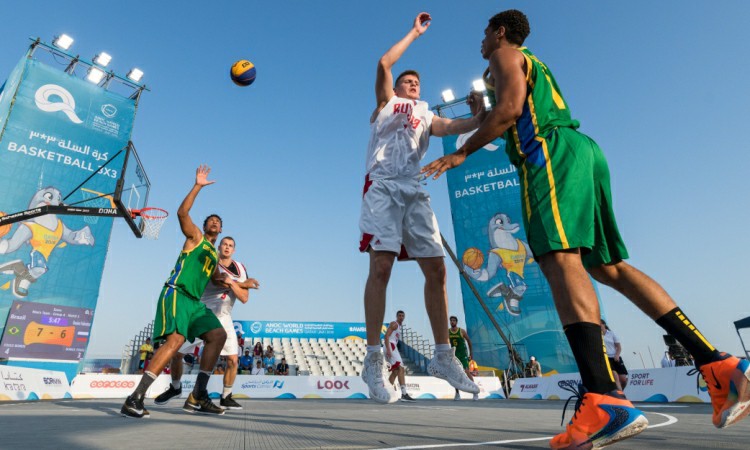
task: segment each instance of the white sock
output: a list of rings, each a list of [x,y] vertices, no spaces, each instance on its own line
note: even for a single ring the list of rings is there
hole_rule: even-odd
[[[379,352],[381,351],[381,349],[380,345],[368,345],[366,346],[367,354],[369,354]]]
[[[224,385],[222,394],[221,396],[222,398],[226,398],[230,393],[231,395],[232,386],[225,386]]]
[[[172,379],[171,384],[173,388],[178,390],[181,389],[181,380],[173,380]]]
[[[406,395],[407,394],[406,387],[402,385],[401,388],[402,395]]]
[[[436,353],[443,353],[450,352],[451,348],[451,344],[437,344],[436,343],[435,348]]]

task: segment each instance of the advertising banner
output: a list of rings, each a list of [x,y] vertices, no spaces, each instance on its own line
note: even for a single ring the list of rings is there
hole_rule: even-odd
[[[360,377],[292,376],[294,377],[237,375],[232,392],[234,398],[252,398],[305,399],[314,398],[337,399],[360,399],[367,398],[368,388]],[[126,398],[134,389],[142,376],[135,375],[81,374],[75,377],[70,389],[73,398]],[[446,381],[432,377],[406,377],[407,390],[414,399],[453,399],[455,391]],[[476,377],[475,380],[480,387],[479,399],[495,399],[504,398],[499,381],[496,377]],[[169,375],[161,375],[152,385],[147,393],[147,398],[154,398],[166,390],[171,380]],[[214,375],[209,379],[208,390],[212,398],[218,398],[222,391],[223,383],[223,375]],[[183,398],[187,398],[194,386],[196,375],[186,375],[182,377]],[[472,398],[468,393],[465,398]]]
[[[458,167],[447,172],[447,179],[455,237],[457,258],[499,323],[524,359],[534,355],[545,371],[569,372],[577,369],[554,306],[549,286],[537,264],[526,240],[521,203],[521,185],[516,167],[511,164],[504,151],[505,141],[498,139],[479,150]],[[503,369],[508,367],[507,349],[466,283],[462,280],[463,301],[467,330],[473,343],[475,357],[482,365]],[[473,132],[464,135],[443,137],[444,154],[454,153]]]
[[[360,322],[349,323],[343,322],[292,322],[270,321],[234,321],[236,331],[240,332],[245,339],[252,337],[285,338],[303,338],[366,339],[366,331],[365,324]]]
[[[115,155],[129,142],[136,110],[135,101],[107,91],[101,87],[29,58],[24,57],[5,84],[0,101],[0,123],[4,124],[0,137],[0,212],[7,214],[48,205],[71,204],[103,196],[85,206],[111,207],[111,197],[125,159],[125,152]],[[0,328],[3,332],[13,300],[63,307],[65,314],[71,313],[70,307],[89,311],[91,317],[96,306],[101,278],[112,226],[112,218],[49,214],[0,227]],[[90,175],[94,175],[80,190],[72,191]],[[48,358],[52,355],[40,354],[25,357]],[[73,353],[76,360],[81,358],[77,351]]]
[[[51,371],[9,366],[0,366],[0,401],[36,400],[43,399],[55,399],[70,398],[68,379],[64,372]]]
[[[630,370],[628,384],[624,391],[629,400],[647,402],[674,402],[709,403],[710,399],[705,380],[696,373],[690,373],[695,367],[671,367],[650,369]],[[565,386],[577,386],[581,381],[578,373],[568,373],[542,377],[517,379],[514,383],[509,397],[513,399],[538,399],[555,400],[566,399],[573,394],[562,387]]]

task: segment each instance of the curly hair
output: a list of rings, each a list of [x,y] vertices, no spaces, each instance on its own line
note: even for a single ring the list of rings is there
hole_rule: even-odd
[[[507,40],[512,43],[521,46],[530,33],[530,26],[526,15],[518,10],[512,9],[501,12],[489,19],[489,27],[494,30],[498,30],[501,25],[505,28],[505,35]]]

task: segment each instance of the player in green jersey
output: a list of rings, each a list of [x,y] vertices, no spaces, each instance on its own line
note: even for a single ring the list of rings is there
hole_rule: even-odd
[[[154,323],[154,340],[165,340],[154,355],[137,388],[126,400],[120,412],[125,417],[142,418],[151,416],[142,403],[148,389],[186,339],[191,342],[198,336],[205,342],[200,368],[194,390],[189,396],[183,408],[187,411],[222,415],[225,411],[210,400],[206,387],[211,373],[227,338],[227,334],[218,319],[200,300],[206,286],[213,275],[217,265],[217,254],[214,244],[222,229],[222,221],[218,215],[210,215],[204,222],[202,231],[191,219],[189,213],[198,194],[205,187],[215,182],[207,179],[211,168],[201,165],[196,171],[195,184],[181,204],[177,212],[181,230],[186,238],[174,269],[164,286],[157,304],[157,311]]]
[[[455,356],[461,363],[468,378],[474,381],[474,378],[469,368],[469,363],[473,358],[473,349],[471,341],[465,330],[457,327],[458,320],[456,316],[451,316],[449,319],[450,324],[449,333],[449,340],[451,347],[455,348]],[[454,400],[460,400],[460,391],[456,388],[455,393]],[[473,393],[473,400],[478,400],[478,393]]]
[[[548,67],[522,45],[531,30],[526,16],[518,10],[508,10],[493,16],[485,30],[481,48],[483,58],[489,60],[489,69],[485,78],[493,108],[477,131],[455,152],[424,166],[422,173],[437,178],[446,171],[463,163],[468,156],[500,136],[506,139],[506,152],[519,171],[524,219],[529,244],[551,288],[555,304],[580,372],[583,388],[577,394],[582,401],[576,413],[564,432],[555,437],[549,444],[555,449],[600,447],[638,434],[647,427],[648,421],[617,389],[604,350],[597,297],[589,276],[623,294],[673,336],[695,357],[696,365],[706,380],[714,409],[713,424],[720,429],[735,423],[750,413],[750,363],[720,352],[709,343],[657,282],[624,261],[628,255],[618,231],[612,208],[608,166],[602,151],[592,139],[577,131],[578,122],[571,119],[569,109]]]

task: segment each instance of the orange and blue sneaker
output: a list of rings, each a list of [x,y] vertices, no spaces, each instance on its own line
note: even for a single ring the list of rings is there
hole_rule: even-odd
[[[550,442],[550,447],[555,450],[566,449],[586,450],[602,448],[614,443],[634,436],[645,430],[648,425],[648,421],[640,410],[636,409],[630,401],[625,398],[621,391],[615,391],[605,394],[588,393],[583,386],[579,385],[577,390],[568,383],[561,382],[560,387],[573,393],[566,403],[565,409],[571,399],[577,398],[575,414],[567,426],[564,432],[557,435]]]
[[[718,428],[725,428],[741,420],[750,413],[750,363],[728,354],[723,353],[724,359],[705,364],[698,369],[707,385],[713,408],[713,424]]]

